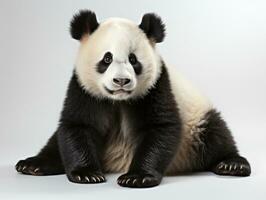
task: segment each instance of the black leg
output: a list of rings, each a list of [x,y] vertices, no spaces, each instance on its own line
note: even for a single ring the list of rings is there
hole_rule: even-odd
[[[215,110],[212,110],[206,115],[207,123],[205,126],[205,131],[202,135],[202,139],[205,145],[202,152],[198,155],[204,155],[198,160],[204,160],[204,169],[214,172],[216,174],[220,175],[243,176],[249,176],[251,172],[250,166],[248,162],[245,158],[240,156],[237,149],[233,138],[230,131],[227,126],[225,122],[221,117],[219,113]]]
[[[85,126],[69,125],[64,124],[59,127],[57,134],[59,142],[60,151],[65,168],[68,179],[72,182],[79,183],[100,183],[105,181],[105,178],[102,172],[101,165],[99,158],[100,156],[100,152],[99,148],[102,144],[101,143],[101,138],[99,138],[99,134],[94,128]]]
[[[66,173],[70,181],[80,183],[95,183],[104,182],[105,179],[102,173],[100,160],[103,147],[103,135],[110,129],[110,125],[114,126],[116,106],[115,108],[112,103],[107,100],[100,100],[92,96],[81,87],[74,72],[70,82],[59,122],[59,126],[55,135],[51,138],[47,144],[36,157],[32,157],[22,161],[17,164],[17,170],[22,173],[36,175],[45,175]]]
[[[166,169],[174,155],[178,144],[178,139],[179,127],[175,126],[168,126],[164,127],[158,127],[154,129],[151,128],[145,131],[148,133],[138,148],[133,159],[130,167],[129,172],[123,175],[118,178],[118,184],[122,186],[129,187],[152,187],[160,184],[163,175]]]
[[[43,148],[37,156],[31,157],[24,160],[20,160],[16,165],[16,170],[24,174],[33,175],[52,175],[63,174],[64,170],[59,152],[56,135],[55,133],[49,140],[48,142]]]

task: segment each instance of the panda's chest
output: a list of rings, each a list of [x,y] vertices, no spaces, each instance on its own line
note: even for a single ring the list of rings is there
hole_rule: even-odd
[[[120,112],[118,120],[116,124],[107,135],[107,141],[103,159],[104,161],[105,166],[104,167],[106,171],[111,172],[126,172],[128,169],[130,163],[134,154],[135,148],[137,143],[136,131],[135,122],[127,112]]]
[[[138,123],[136,123],[136,118],[135,113],[131,112],[124,106],[119,105],[119,106],[115,105],[110,109],[104,109],[103,113],[97,116],[98,120],[93,124],[97,124],[99,128],[100,132],[102,132],[106,138],[106,141],[114,140],[115,138],[126,139],[133,136],[136,132],[136,128]]]
[[[120,116],[119,133],[120,135],[121,133],[121,136],[125,138],[132,137],[132,136],[134,133],[134,123],[132,117],[130,117],[129,113],[125,112],[121,112]]]
[[[128,138],[132,138],[137,139],[142,137],[140,130],[144,125],[145,127],[145,122],[144,115],[145,117],[145,112],[136,105],[125,105],[127,106],[122,106],[120,109],[119,118],[120,120],[119,125],[120,129],[120,133],[123,137]]]

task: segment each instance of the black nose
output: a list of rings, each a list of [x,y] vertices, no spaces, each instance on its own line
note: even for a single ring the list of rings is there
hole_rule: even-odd
[[[118,85],[122,87],[123,86],[128,84],[132,81],[130,79],[126,78],[113,78],[113,82]]]

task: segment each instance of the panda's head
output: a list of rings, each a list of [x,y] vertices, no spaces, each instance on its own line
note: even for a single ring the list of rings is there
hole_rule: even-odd
[[[165,34],[165,27],[160,18],[154,14],[145,14],[142,19],[140,26],[126,19],[115,18],[111,18],[99,24],[94,13],[87,10],[83,10],[74,16],[71,22],[70,32],[73,38],[80,41],[80,46],[75,66],[75,71],[79,81],[83,88],[88,92],[97,97],[110,98],[116,100],[124,100],[129,98],[133,98],[145,95],[148,91],[155,83],[161,72],[161,60],[155,49],[155,44],[163,41]]]

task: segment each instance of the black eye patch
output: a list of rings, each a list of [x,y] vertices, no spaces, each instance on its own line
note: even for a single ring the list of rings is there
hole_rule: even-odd
[[[104,56],[101,61],[97,64],[97,70],[99,73],[103,73],[107,70],[108,66],[112,63],[113,59],[113,56],[111,52],[106,52]]]
[[[135,54],[134,53],[130,53],[128,57],[130,63],[133,67],[134,70],[137,75],[140,75],[142,71],[142,65],[138,60]]]

